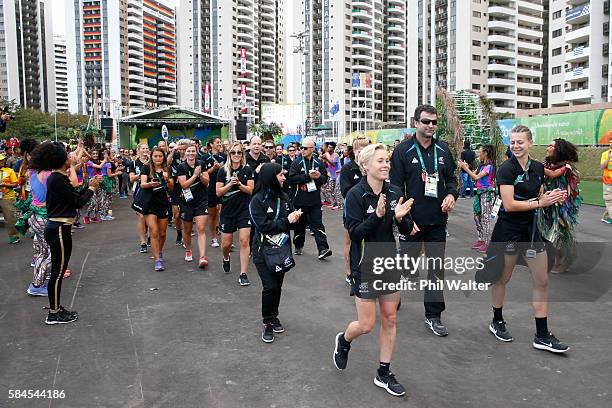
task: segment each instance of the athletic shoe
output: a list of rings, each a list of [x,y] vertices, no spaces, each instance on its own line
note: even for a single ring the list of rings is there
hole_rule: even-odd
[[[499,340],[505,342],[509,342],[513,341],[513,337],[509,331],[506,327],[506,322],[502,321],[496,322],[497,321],[492,321],[489,327],[489,331]]]
[[[65,279],[70,278],[71,274],[71,270],[70,269],[66,269],[63,275],[63,279]]]
[[[602,218],[601,221],[607,224],[612,224],[612,218]]]
[[[92,222],[91,221],[89,217],[83,217],[84,224],[88,225]]]
[[[231,265],[229,257],[226,261],[226,259],[223,259],[223,269],[225,273],[230,273],[231,271]]]
[[[204,269],[208,266],[208,261],[206,257],[204,256],[203,256],[199,258],[199,268]]]
[[[74,229],[84,229],[85,227],[85,226],[79,223],[74,223],[73,226]]]
[[[285,330],[283,326],[278,318],[275,318],[275,319],[271,324],[273,328],[273,332],[276,333],[283,333]]]
[[[374,383],[375,385],[384,389],[390,394],[394,396],[403,396],[406,392],[404,387],[399,383],[397,381],[393,373],[389,371],[386,375],[379,375],[378,371],[374,379]]]
[[[272,343],[274,340],[274,333],[273,328],[271,324],[265,324],[262,332],[262,336],[261,337],[263,342],[268,343]]]
[[[427,317],[424,321],[426,327],[428,327],[436,336],[443,337],[447,336],[448,334],[447,328],[442,324],[440,318],[433,318],[429,319]]]
[[[185,258],[184,258],[186,262],[192,262],[193,260],[193,258],[192,251],[186,251],[185,254]]]
[[[314,233],[311,229],[310,234],[312,236],[314,236]]]
[[[33,296],[48,296],[48,288],[46,283],[38,287],[35,287],[31,282],[26,291],[28,295]]]
[[[53,313],[49,312],[45,322],[48,325],[60,324],[64,324],[71,323],[78,320],[78,314],[74,312],[71,312],[62,308],[58,313]]]
[[[243,273],[242,272],[239,276],[238,282],[240,285],[241,286],[249,286],[250,284],[247,274]]]
[[[140,253],[147,253],[148,251],[147,245],[143,243],[143,244],[140,245]]]
[[[211,241],[211,247],[216,248],[220,246],[217,238],[213,238]]]
[[[104,220],[107,221],[111,221],[115,219],[115,217],[108,215],[104,217]]]
[[[303,248],[297,248],[296,246],[294,253],[295,251],[295,255],[303,255]]]
[[[9,237],[9,244],[16,244],[20,242],[20,241],[19,237]]]
[[[549,351],[555,353],[563,353],[569,351],[570,347],[558,340],[553,334],[549,332],[546,336],[541,338],[537,336],[534,336],[533,347],[540,350],[544,350]]]
[[[332,255],[332,253],[331,249],[324,249],[319,253],[318,258],[320,260],[322,260]]]
[[[477,240],[479,241],[475,241],[473,245],[472,244],[471,249],[477,249],[484,244],[484,241]]]
[[[125,195],[120,195],[119,199],[120,198],[121,199],[125,199],[129,198]]]
[[[162,261],[160,260],[156,261],[155,262],[154,267],[155,271],[164,271],[164,267]]]
[[[480,253],[487,253],[488,249],[488,245],[485,243],[483,243],[480,247],[476,248],[476,251]]]
[[[32,267],[36,266],[35,265],[36,258],[34,257],[33,256],[30,266]]]
[[[177,246],[179,246],[183,245],[183,243],[182,239],[177,238],[175,242],[176,247]]]
[[[340,344],[340,339],[344,332],[341,332],[336,335],[335,340],[335,345],[334,352],[332,356],[333,363],[338,370],[343,370],[346,368],[348,360],[348,354],[350,350],[350,344],[344,346]]]
[[[163,252],[161,250],[160,252],[160,261],[163,262],[164,260]]]
[[[345,282],[350,285],[351,285],[351,281],[349,276],[347,275],[345,278]]]

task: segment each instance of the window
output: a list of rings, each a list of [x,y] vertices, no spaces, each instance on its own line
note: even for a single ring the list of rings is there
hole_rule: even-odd
[[[558,74],[562,73],[561,72],[561,66],[557,66],[552,68],[552,73],[553,75]]]
[[[557,10],[559,11],[554,12],[552,16],[552,19],[555,20],[561,18],[562,14],[562,10]]]
[[[481,16],[481,13],[477,11],[473,11],[473,17],[478,18],[482,17]]]
[[[472,71],[472,75],[477,75],[475,76],[481,75],[481,71],[477,69],[473,69]]]
[[[472,60],[475,61],[479,61],[481,60],[481,56],[479,55],[474,54],[473,56],[472,54]]]
[[[556,38],[562,35],[562,29],[557,29],[552,32],[552,37],[555,38]]]
[[[559,47],[552,50],[552,56],[556,56],[561,55],[562,49],[563,48]]]
[[[472,31],[475,32],[481,32],[481,27],[479,26],[473,25],[472,27]]]
[[[561,85],[554,85],[553,87],[552,85],[551,92],[554,93],[559,93],[561,90]]]
[[[473,46],[481,46],[481,41],[475,40],[473,40],[472,43]]]
[[[472,84],[472,89],[479,90],[480,88],[480,84]]]

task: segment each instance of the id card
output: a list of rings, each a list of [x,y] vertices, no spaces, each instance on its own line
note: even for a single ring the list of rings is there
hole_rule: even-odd
[[[307,190],[309,192],[313,192],[317,190],[317,187],[314,180],[312,180],[306,184]]]
[[[500,197],[497,197],[494,204],[491,214],[491,218],[495,218],[497,217],[502,204],[502,201]]]
[[[188,188],[182,190],[185,201],[188,202],[192,201],[194,198],[192,192],[190,188]]]
[[[530,259],[535,259],[537,256],[537,254],[536,250],[532,249],[528,249],[527,251],[526,249],[526,257]]]
[[[437,174],[435,175],[426,175],[425,180],[425,196],[427,197],[438,198],[438,176]]]

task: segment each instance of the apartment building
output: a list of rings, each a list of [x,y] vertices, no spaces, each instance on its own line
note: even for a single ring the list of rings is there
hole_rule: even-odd
[[[378,129],[386,124],[405,124],[407,120],[407,32],[408,0],[363,0],[355,1],[333,0],[302,0],[302,13],[303,31],[308,33],[305,39],[304,93],[307,105],[308,121],[311,127],[321,125],[336,126],[340,137],[348,132]]]
[[[63,36],[55,35],[53,38],[54,51],[55,85],[56,107],[57,112],[69,112],[68,82],[67,67],[67,60],[66,41]]]
[[[284,0],[182,0],[178,7],[178,13],[184,25],[179,28],[179,58],[181,62],[180,72],[179,104],[226,118],[237,118],[241,116],[252,122],[259,120],[262,103],[283,103],[286,99]]]
[[[53,61],[53,35],[50,0],[0,0],[0,99],[14,100],[19,106],[47,111],[53,111],[55,106],[55,85]]]
[[[554,107],[606,102],[612,101],[610,97],[610,87],[612,80],[610,49],[610,1],[566,0],[550,1],[549,18],[550,22],[548,55],[549,61],[549,106]]]
[[[75,0],[68,3],[66,22],[67,26],[68,76],[77,79],[69,85],[70,111],[86,114],[95,112],[102,117],[112,117],[120,109],[126,114],[133,114],[152,107],[176,105],[176,61],[175,12],[173,6],[166,1],[148,0]]]

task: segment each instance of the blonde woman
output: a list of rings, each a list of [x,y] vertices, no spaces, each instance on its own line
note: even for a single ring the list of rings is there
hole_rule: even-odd
[[[254,186],[254,179],[251,167],[246,165],[245,151],[241,143],[235,141],[228,150],[228,158],[223,166],[218,171],[216,183],[216,193],[220,200],[222,205],[220,214],[221,244],[223,255],[223,268],[226,273],[230,273],[231,269],[230,262],[230,253],[234,232],[238,231],[240,248],[240,272],[238,282],[242,287],[250,284],[248,277],[249,242],[251,226],[248,209]]]

